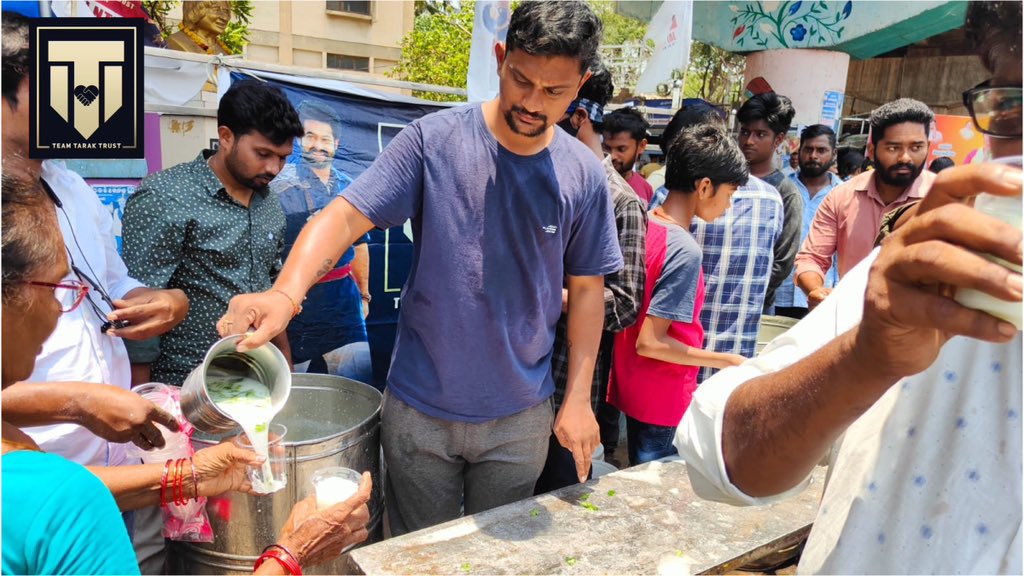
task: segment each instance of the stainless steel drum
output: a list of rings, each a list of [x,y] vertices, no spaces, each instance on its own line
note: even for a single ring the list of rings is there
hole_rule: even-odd
[[[366,384],[337,376],[302,374],[293,374],[290,399],[274,420],[288,428],[286,442],[288,483],[286,488],[271,494],[256,496],[233,493],[207,501],[207,510],[215,536],[214,543],[177,543],[171,553],[171,567],[178,574],[206,574],[251,573],[254,562],[267,545],[274,543],[294,504],[312,493],[311,478],[317,470],[331,466],[343,466],[359,471],[370,471],[373,478],[373,490],[370,502],[369,542],[379,540],[382,532],[384,479],[381,467],[380,448],[380,414],[382,394]],[[346,564],[342,558],[333,563],[303,571],[312,574],[337,574],[346,572]],[[197,450],[218,442],[219,438],[197,434],[193,438]]]

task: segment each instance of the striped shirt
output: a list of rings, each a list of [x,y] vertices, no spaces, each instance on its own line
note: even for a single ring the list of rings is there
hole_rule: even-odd
[[[705,331],[705,349],[723,353],[734,353],[750,358],[754,354],[765,295],[772,270],[774,247],[783,230],[784,214],[782,200],[778,189],[751,175],[747,184],[738,189],[732,198],[732,206],[723,216],[709,224],[695,217],[690,229],[703,251],[702,265],[706,283],[705,303],[700,319]],[[698,384],[710,377],[717,369],[703,367],[698,376]]]

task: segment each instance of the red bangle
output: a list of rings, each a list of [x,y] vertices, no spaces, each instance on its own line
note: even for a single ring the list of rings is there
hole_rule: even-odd
[[[282,565],[289,574],[295,576],[302,576],[302,571],[300,566],[294,555],[286,548],[279,544],[271,544],[265,548],[262,554],[257,560],[254,566],[254,570],[264,563],[267,558],[272,558]]]
[[[193,479],[194,495],[194,500],[198,501],[199,496],[198,491],[198,478],[196,470],[193,459],[190,456],[189,461]]]
[[[186,503],[184,496],[183,486],[184,478],[183,470],[185,459],[178,459],[176,467],[176,481],[177,493],[175,499],[175,504],[182,506]]]
[[[174,461],[171,483],[172,501],[174,505],[179,505],[179,500],[177,488],[177,482],[180,475],[179,471],[179,467],[180,459]]]
[[[166,493],[169,471],[171,464],[174,460],[168,459],[165,464],[164,468],[161,482],[160,495],[160,504],[163,506],[167,506]]]

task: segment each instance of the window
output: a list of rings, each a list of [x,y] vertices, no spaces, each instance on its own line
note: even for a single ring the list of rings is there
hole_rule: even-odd
[[[371,2],[368,0],[361,1],[357,0],[329,1],[326,2],[326,9],[329,11],[350,13],[371,16]]]
[[[327,67],[332,69],[349,70],[364,72],[370,72],[370,66],[369,58],[363,57],[327,53]]]

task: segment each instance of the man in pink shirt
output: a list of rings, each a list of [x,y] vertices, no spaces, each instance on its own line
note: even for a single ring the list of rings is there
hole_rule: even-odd
[[[604,116],[602,147],[605,153],[611,156],[613,166],[634,190],[645,206],[649,204],[654,194],[653,188],[635,169],[636,162],[646,149],[648,143],[647,136],[649,124],[640,111],[635,108],[622,108]]]
[[[924,197],[935,178],[934,174],[924,170],[928,147],[928,130],[934,115],[924,103],[907,97],[882,105],[871,113],[871,136],[867,151],[875,166],[874,170],[861,174],[834,189],[822,202],[795,262],[796,285],[807,295],[809,307],[814,309],[832,290],[824,286],[824,277],[836,254],[840,278],[871,252],[881,220],[886,213]]]

